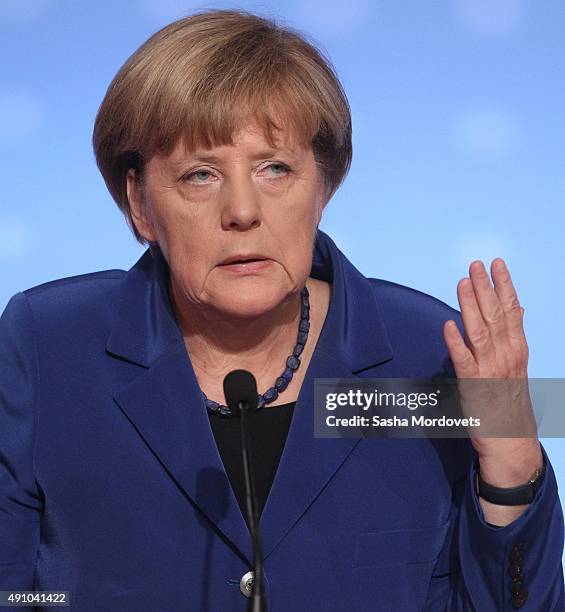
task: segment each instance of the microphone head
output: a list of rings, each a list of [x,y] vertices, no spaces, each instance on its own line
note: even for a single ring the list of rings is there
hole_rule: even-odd
[[[246,370],[233,370],[226,375],[223,382],[224,393],[227,405],[233,414],[239,415],[240,411],[238,405],[241,402],[247,404],[249,412],[254,412],[257,407],[258,400],[257,385],[256,380],[252,373]]]

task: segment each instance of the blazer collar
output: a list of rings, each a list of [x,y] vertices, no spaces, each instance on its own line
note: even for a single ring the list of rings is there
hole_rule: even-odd
[[[354,374],[392,358],[392,348],[381,315],[375,291],[370,282],[349,261],[327,234],[318,228],[313,255],[311,276],[332,283],[331,299],[328,313],[316,348],[330,354]],[[183,342],[182,334],[176,321],[169,296],[168,288],[169,268],[160,248],[147,249],[138,261],[126,274],[121,285],[118,312],[106,345],[108,352],[147,368],[169,350]]]

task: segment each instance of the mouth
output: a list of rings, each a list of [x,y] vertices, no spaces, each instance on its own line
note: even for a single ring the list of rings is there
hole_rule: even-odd
[[[255,262],[260,261],[266,261],[266,259],[261,259],[257,258],[259,259],[240,259],[220,264],[221,266],[228,265],[243,264]]]
[[[266,257],[259,254],[255,254],[249,253],[251,254],[240,255],[242,256],[237,255],[229,257],[220,262],[219,266],[238,264],[245,264],[257,262],[262,261],[271,261]]]
[[[234,259],[225,263],[219,264],[219,268],[229,272],[242,273],[252,273],[264,270],[264,269],[269,267],[273,262],[273,260],[265,258],[248,258],[244,259]]]

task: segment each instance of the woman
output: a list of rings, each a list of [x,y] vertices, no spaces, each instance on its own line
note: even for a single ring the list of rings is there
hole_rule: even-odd
[[[253,423],[254,459],[260,501],[266,599],[269,610],[444,610],[563,609],[563,520],[552,466],[538,440],[320,439],[313,436],[314,379],[449,376],[507,378],[524,374],[527,355],[519,304],[502,260],[493,263],[494,290],[479,261],[457,288],[463,315],[429,296],[389,282],[364,278],[318,226],[325,207],[347,174],[351,159],[351,121],[346,97],[328,60],[299,34],[244,11],[206,11],[172,23],[151,37],[122,67],[109,88],[97,115],[93,140],[97,163],[109,189],[140,243],[151,246],[128,272],[113,269],[55,281],[15,294],[4,311],[0,326],[1,590],[69,591],[70,606],[79,611],[244,610],[250,593],[251,547],[245,516],[238,425],[225,402],[222,380],[234,368],[253,372],[261,398]],[[477,471],[503,500],[509,486],[536,492],[529,504],[493,503],[478,495],[473,482]],[[543,465],[545,471],[534,487],[525,483]]]

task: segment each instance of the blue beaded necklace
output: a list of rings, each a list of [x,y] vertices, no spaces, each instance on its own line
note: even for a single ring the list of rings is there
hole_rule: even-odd
[[[294,373],[300,365],[300,361],[299,357],[305,346],[307,339],[310,325],[309,320],[309,293],[305,285],[301,292],[301,317],[298,330],[297,341],[292,354],[286,359],[286,367],[281,376],[276,379],[275,385],[271,387],[263,394],[258,394],[258,404],[257,409],[261,409],[267,404],[277,399],[278,395],[286,389],[291,381]],[[201,391],[207,410],[211,414],[217,414],[222,417],[230,417],[234,416],[231,410],[226,406],[207,398],[203,391]]]

